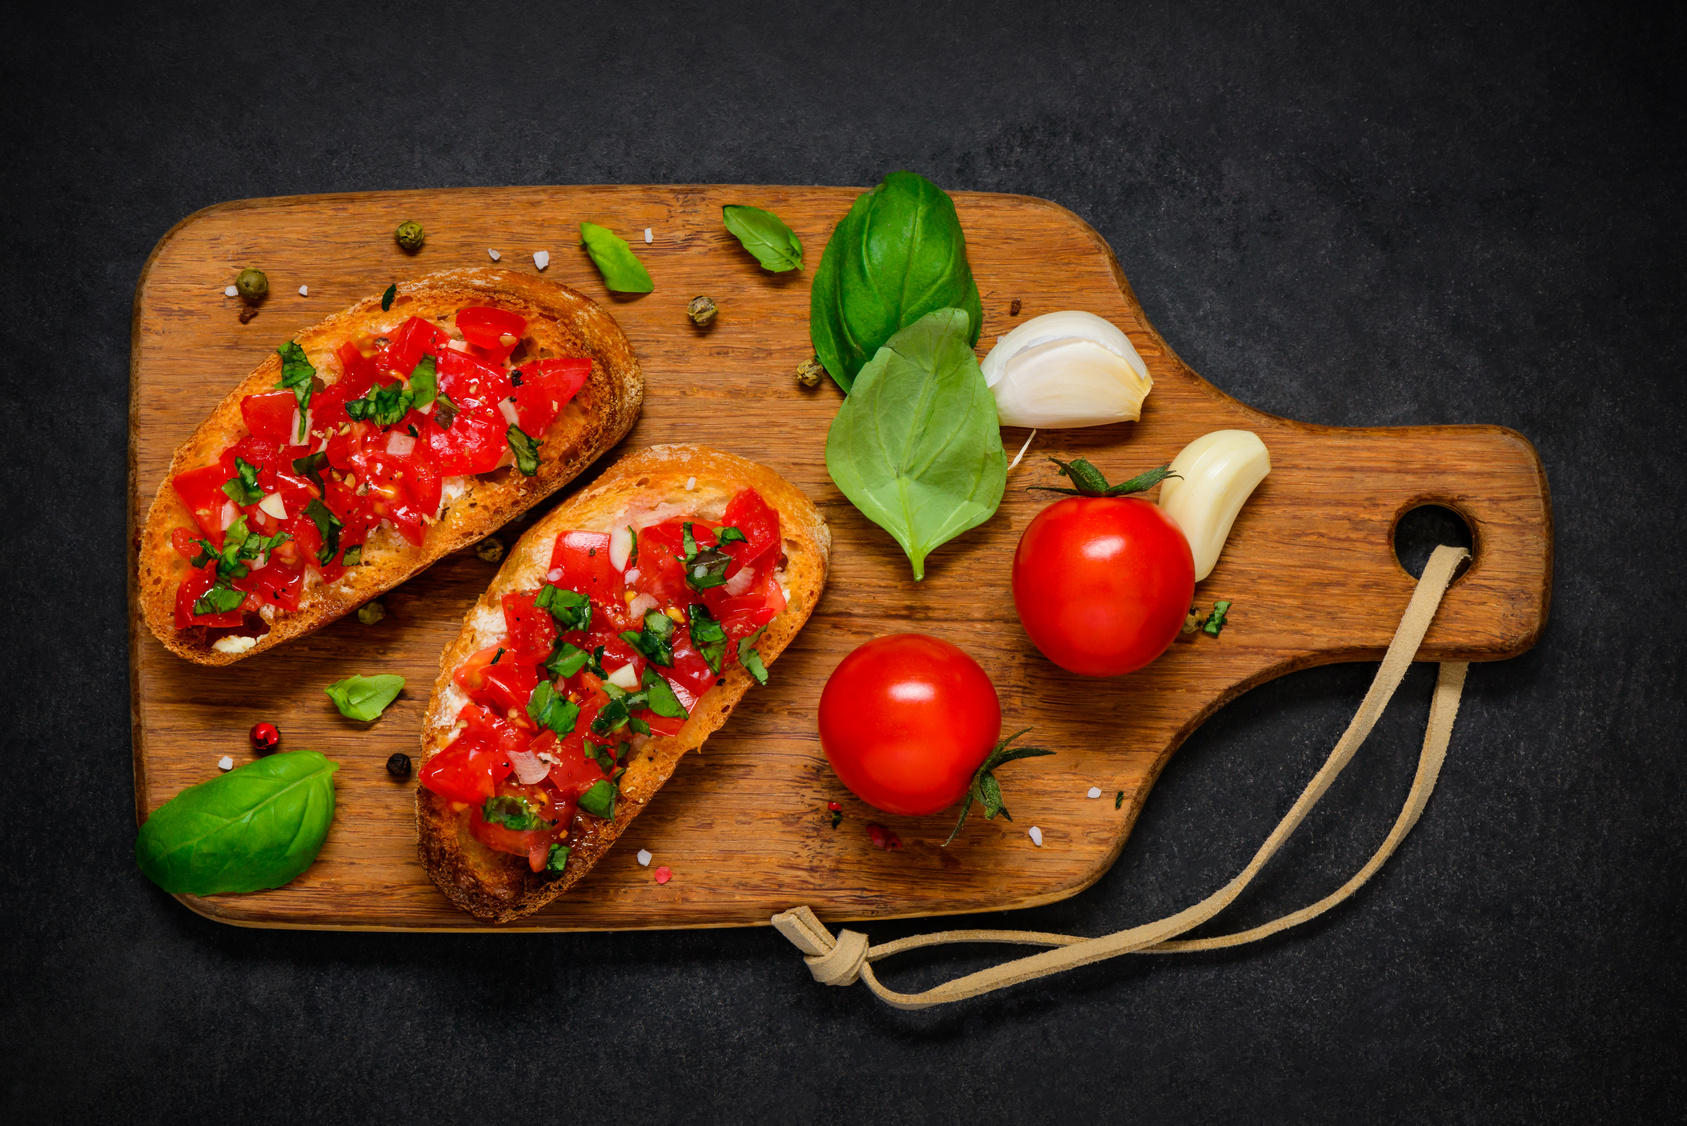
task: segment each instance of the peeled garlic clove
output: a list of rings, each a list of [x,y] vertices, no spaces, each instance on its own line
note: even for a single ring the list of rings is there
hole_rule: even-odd
[[[1158,505],[1179,525],[1188,540],[1194,557],[1196,582],[1207,578],[1218,560],[1242,505],[1271,469],[1268,450],[1256,434],[1242,430],[1220,430],[1203,436],[1188,444],[1169,465],[1172,475],[1162,483]]]
[[[996,399],[1000,421],[1003,425],[1050,428],[1072,428],[1139,419],[1142,403],[1153,384],[1145,365],[1123,332],[1097,315],[1080,311],[1063,311],[1033,318],[999,339],[980,367]]]

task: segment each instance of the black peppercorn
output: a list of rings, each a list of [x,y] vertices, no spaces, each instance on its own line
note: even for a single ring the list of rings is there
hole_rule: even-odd
[[[411,758],[405,753],[395,753],[387,759],[386,768],[388,773],[397,778],[407,778],[411,772]]]

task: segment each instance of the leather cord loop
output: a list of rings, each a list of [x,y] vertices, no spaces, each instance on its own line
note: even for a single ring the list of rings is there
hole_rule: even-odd
[[[804,953],[814,978],[824,984],[849,985],[860,979],[878,997],[898,1009],[920,1009],[963,999],[1126,953],[1174,953],[1218,949],[1255,941],[1308,920],[1334,907],[1357,891],[1395,851],[1422,814],[1443,765],[1469,664],[1449,661],[1441,664],[1416,775],[1403,807],[1382,845],[1353,877],[1324,899],[1260,926],[1234,934],[1190,940],[1175,937],[1208,921],[1234,902],[1316,805],[1368,736],[1405,675],[1460,564],[1470,556],[1464,548],[1441,546],[1432,554],[1358,712],[1318,772],[1241,873],[1206,899],[1169,917],[1096,938],[1027,931],[957,930],[916,935],[872,947],[859,932],[842,930],[835,938],[806,905],[772,917],[773,925]],[[910,994],[889,989],[878,980],[870,964],[897,953],[926,946],[957,943],[996,943],[1041,946],[1050,948]]]

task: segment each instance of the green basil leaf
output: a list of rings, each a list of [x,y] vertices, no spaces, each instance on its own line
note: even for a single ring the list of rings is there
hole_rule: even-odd
[[[423,354],[409,376],[409,389],[413,398],[413,405],[418,409],[423,409],[435,401],[437,394],[437,378],[435,357]]]
[[[390,285],[383,293],[381,299],[381,308],[383,312],[389,311],[396,296],[396,283]]]
[[[213,586],[194,602],[192,611],[195,616],[230,612],[240,607],[247,595],[243,592],[220,584]]]
[[[995,403],[966,337],[967,313],[943,308],[897,333],[861,372],[830,428],[826,449],[826,464],[833,481],[861,512],[892,535],[908,554],[916,581],[923,579],[925,557],[936,547],[988,519],[997,509],[1005,488],[1007,461],[1002,445]]]
[[[591,622],[591,600],[585,595],[547,583],[535,598],[535,606],[547,610],[554,619],[560,632],[589,630]]]
[[[626,725],[629,719],[629,712],[626,694],[605,680],[603,687],[611,699],[599,711],[590,726],[590,732],[604,737]]]
[[[294,459],[292,463],[295,473],[307,478],[319,489],[325,489],[320,472],[328,466],[328,458],[325,451],[319,451],[302,458]]]
[[[587,652],[567,642],[561,642],[542,666],[554,677],[566,678],[574,676],[589,663],[590,657]]]
[[[651,610],[646,613],[644,620],[644,629],[638,632],[624,631],[620,636],[653,663],[666,667],[672,667],[673,661],[672,641],[675,630],[675,623],[659,610]]]
[[[614,817],[617,795],[616,787],[609,781],[600,779],[578,798],[578,805],[581,810],[597,817],[610,820]]]
[[[458,412],[458,408],[450,398],[442,391],[436,391],[436,406],[433,416],[436,423],[443,430],[449,430]]]
[[[315,524],[320,534],[322,545],[317,554],[318,561],[324,565],[329,564],[338,552],[340,535],[343,524],[320,499],[313,498],[307,505],[304,512]]]
[[[347,567],[361,565],[361,557],[362,545],[354,545],[346,549],[342,557],[342,565]]]
[[[339,766],[316,751],[274,753],[182,791],[150,816],[141,827],[136,844],[136,861],[144,875],[170,893],[199,895],[255,891],[283,886],[307,869],[318,854],[333,817],[335,797],[332,775]]]
[[[324,690],[344,717],[364,722],[377,720],[405,686],[404,678],[396,675],[384,674],[371,677],[355,675],[329,686]]]
[[[722,209],[723,224],[766,270],[783,273],[803,266],[803,248],[800,239],[779,217],[768,211],[745,205],[725,205]]]
[[[570,848],[559,843],[552,843],[544,872],[553,874],[562,873],[565,869],[567,860],[570,853]]]
[[[702,603],[694,603],[687,607],[691,640],[712,671],[720,673],[728,639],[723,627]]]
[[[537,473],[539,464],[538,446],[544,443],[530,437],[517,426],[513,424],[507,427],[506,438],[518,471],[525,476],[532,477]]]
[[[768,681],[768,673],[759,651],[754,648],[754,644],[766,630],[765,625],[738,642],[737,653],[740,662],[759,684],[765,686]]]
[[[397,424],[408,413],[414,402],[414,397],[399,381],[385,387],[377,386],[369,388],[361,398],[348,401],[344,406],[348,417],[355,421],[368,420],[382,427],[389,427]]]
[[[226,482],[222,487],[225,494],[238,505],[242,506],[256,504],[263,499],[263,493],[257,482],[257,468],[237,456],[235,460],[237,476]]]
[[[925,178],[909,172],[893,172],[878,186],[858,197],[832,234],[815,275],[811,295],[811,339],[821,363],[845,391],[850,391],[862,367],[899,331],[939,308],[958,308],[968,315],[967,346],[977,345],[982,322],[982,303],[966,256],[965,239],[951,198]]]
[[[1203,625],[1204,632],[1211,636],[1217,637],[1225,624],[1227,613],[1232,604],[1230,601],[1215,601],[1213,610]]]
[[[580,225],[581,239],[589,255],[601,274],[606,288],[616,292],[640,293],[651,292],[654,288],[652,279],[644,266],[630,249],[628,243],[606,228],[583,221]]]
[[[482,807],[482,817],[486,822],[500,825],[513,831],[531,831],[550,828],[552,823],[539,816],[530,806],[526,799],[518,795],[498,795],[486,798]]]
[[[292,389],[297,399],[299,414],[297,441],[302,443],[306,437],[308,407],[314,388],[316,369],[309,361],[303,349],[293,340],[276,349],[282,361],[282,377],[275,387]]]
[[[717,546],[722,547],[735,542],[748,543],[748,538],[738,527],[727,526],[720,529],[717,535]]]
[[[643,688],[648,699],[649,710],[660,716],[671,718],[686,718],[688,713],[664,678],[647,667],[642,678]]]
[[[566,737],[574,731],[580,711],[579,706],[565,696],[557,695],[550,681],[541,681],[534,689],[527,706],[527,713],[539,724],[550,729],[560,738]]]

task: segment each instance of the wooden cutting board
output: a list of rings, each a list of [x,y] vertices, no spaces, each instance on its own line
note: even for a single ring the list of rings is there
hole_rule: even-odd
[[[688,761],[592,875],[544,911],[503,929],[561,930],[753,925],[799,903],[832,920],[934,915],[1033,906],[1083,890],[1113,862],[1167,757],[1207,715],[1247,688],[1299,667],[1380,658],[1414,585],[1392,551],[1392,529],[1405,512],[1429,502],[1456,509],[1473,529],[1475,562],[1451,589],[1425,642],[1424,659],[1499,660],[1528,650],[1543,629],[1550,595],[1551,519],[1545,474],[1533,446],[1515,431],[1489,426],[1333,429],[1268,416],[1227,397],[1186,367],[1147,321],[1107,243],[1073,213],[1040,198],[972,193],[955,195],[985,311],[980,353],[1024,318],[1071,307],[1100,313],[1128,333],[1156,381],[1140,423],[1039,433],[995,518],[934,553],[919,584],[893,541],[848,504],[824,470],[824,437],[842,396],[831,383],[803,390],[793,371],[808,356],[809,283],[829,234],[859,189],[737,186],[629,186],[442,190],[246,200],[192,214],[163,237],[142,273],[133,314],[130,507],[136,531],[174,449],[238,380],[295,331],[403,277],[490,261],[533,271],[535,250],[551,255],[544,275],[605,303],[630,337],[648,381],[644,414],[627,440],[600,465],[653,442],[699,441],[767,463],[809,493],[835,535],[830,582],[812,621],[721,731]],[[169,655],[131,609],[134,768],[140,819],[187,786],[216,775],[221,755],[249,762],[248,728],[262,719],[279,725],[287,748],[318,748],[339,761],[337,815],[317,863],[282,890],[182,900],[204,916],[247,926],[485,930],[439,895],[415,857],[412,780],[393,780],[383,766],[393,751],[413,753],[439,654],[495,570],[465,551],[386,596],[387,619],[368,627],[349,617],[309,637],[224,669],[200,668]],[[1254,429],[1270,448],[1274,470],[1241,514],[1221,563],[1195,596],[1234,603],[1222,636],[1180,641],[1150,667],[1115,681],[1073,677],[1041,658],[1020,629],[1009,594],[1009,560],[1023,528],[1050,499],[1023,486],[1051,480],[1046,455],[1087,456],[1116,480],[1171,459],[1190,439],[1219,428]],[[954,811],[926,818],[884,816],[854,799],[832,775],[820,750],[814,718],[821,687],[842,656],[867,639],[905,630],[951,639],[979,660],[1000,690],[1005,723],[1058,752],[1003,769],[1012,822],[972,817],[961,841],[943,849]],[[804,240],[807,268],[785,275],[766,274],[720,225],[724,203],[749,203],[779,213]],[[656,281],[653,294],[610,296],[577,241],[583,219],[627,236]],[[402,673],[411,688],[369,728],[339,717],[321,689],[351,673]],[[247,325],[222,290],[248,264],[267,271],[271,294]],[[698,293],[713,296],[722,311],[710,331],[693,328],[684,307]],[[391,234],[407,218],[426,226],[426,248],[408,257]],[[876,821],[901,838],[900,850],[873,848],[866,827]],[[1011,428],[1002,437],[1012,453],[1028,434]],[[842,802],[842,825],[832,829],[826,803]]]

